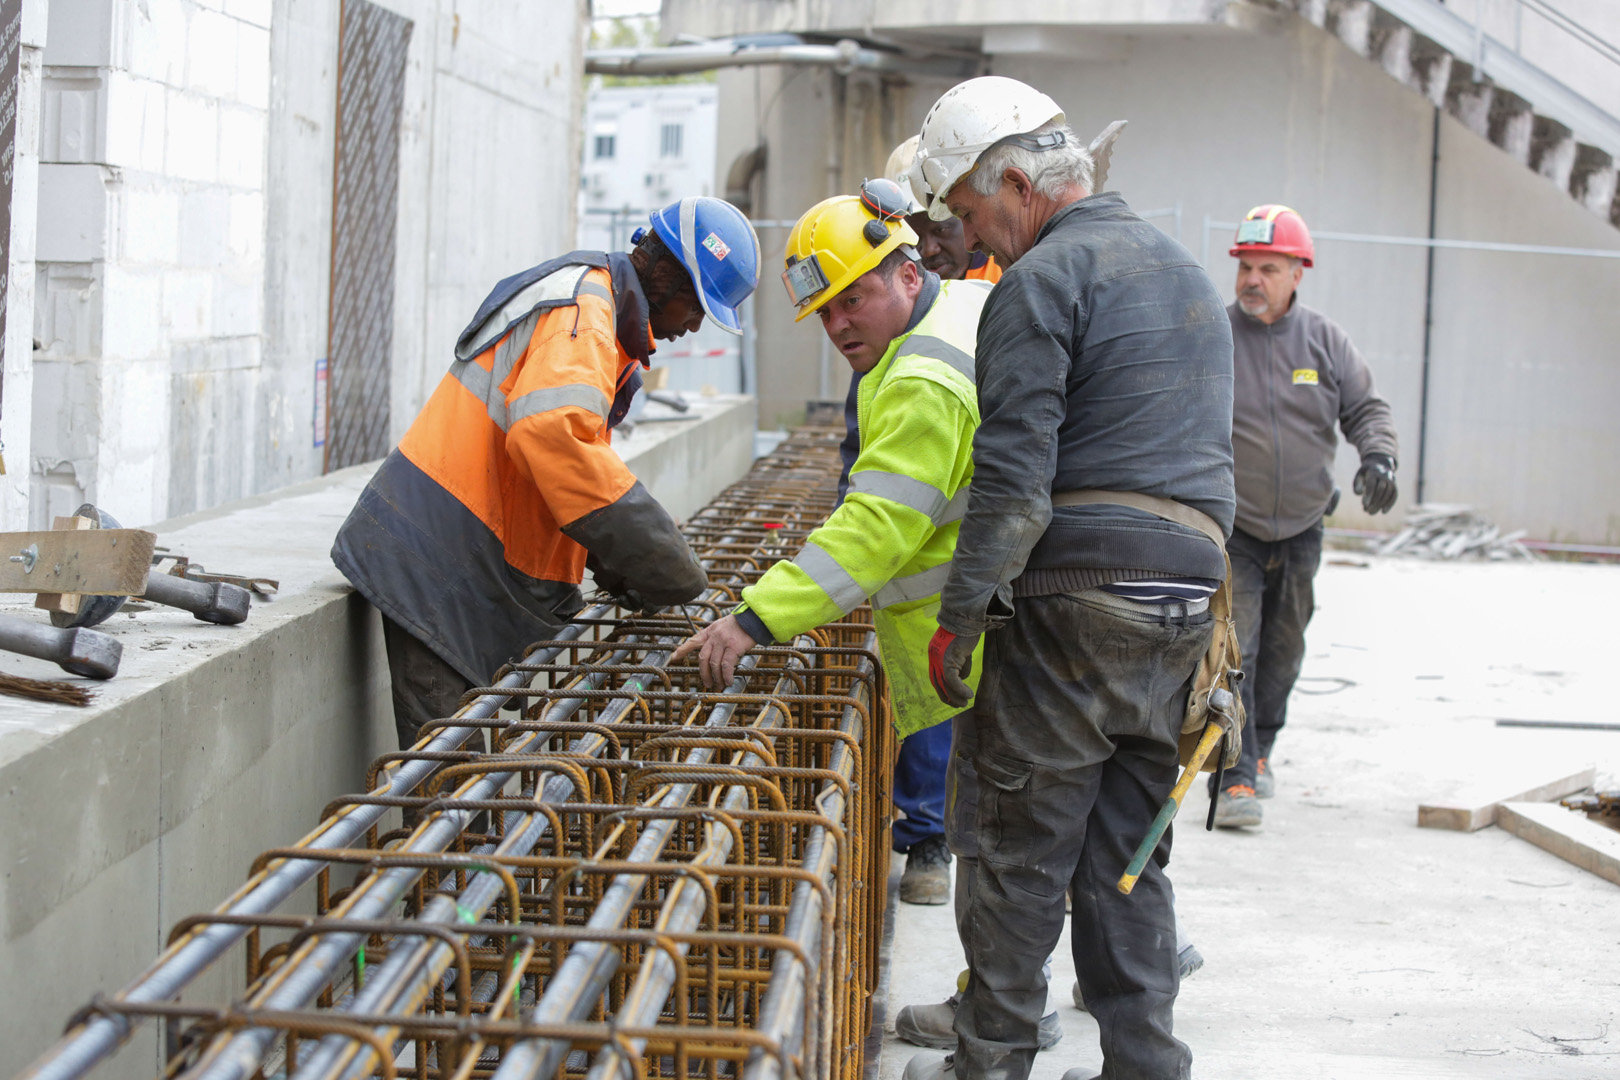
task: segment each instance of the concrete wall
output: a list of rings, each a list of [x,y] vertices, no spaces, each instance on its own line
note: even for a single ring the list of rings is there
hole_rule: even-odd
[[[1242,30],[1235,27],[1159,28],[1002,36],[990,70],[1025,80],[1054,95],[1084,138],[1118,117],[1132,122],[1117,147],[1108,184],[1140,209],[1182,208],[1182,242],[1198,256],[1203,217],[1232,222],[1257,203],[1279,201],[1299,209],[1317,231],[1427,236],[1434,111],[1429,102],[1297,15],[1250,8]],[[1599,299],[1620,289],[1620,261],[1441,252],[1437,257],[1426,499],[1471,503],[1506,528],[1525,528],[1535,536],[1615,542],[1620,489],[1586,480],[1620,471],[1620,445],[1595,427],[1613,403],[1615,342],[1620,341],[1620,309]],[[913,131],[940,88],[896,80],[882,82],[859,110],[879,138],[853,145],[849,81],[824,71],[722,72],[720,166],[760,134],[771,146],[759,216],[793,218],[815,201],[881,169],[888,148]],[[1389,527],[1415,494],[1422,388],[1425,264],[1424,250],[1323,240],[1301,298],[1342,323],[1367,357],[1400,427],[1403,501],[1392,518],[1368,519],[1348,497],[1338,524]],[[1502,151],[1443,116],[1437,230],[1439,237],[1617,248],[1620,233]],[[781,290],[766,283],[759,302],[761,416],[767,423],[818,390],[820,335],[815,326],[793,326]],[[1224,253],[1230,237],[1221,231],[1209,234],[1210,270],[1229,299],[1234,266]],[[675,3],[681,29],[719,34],[729,30],[718,10],[706,23],[688,17],[711,6]],[[1339,483],[1348,492],[1357,458],[1345,447],[1336,466]],[[1556,365],[1532,378],[1523,364]],[[832,381],[839,397],[848,377],[840,369]]]
[[[88,497],[137,525],[282,485],[320,472],[323,455],[315,440],[316,360],[326,354],[331,249],[339,0],[51,0],[46,69],[35,336],[41,340],[34,398],[31,521],[38,528]],[[562,250],[572,242],[584,0],[535,5],[517,0],[384,0],[383,6],[413,20],[402,127],[391,412],[397,439],[439,377],[455,336],[495,280]]]
[[[34,267],[36,226],[38,209],[39,129],[43,53],[48,27],[46,0],[23,0],[11,197],[5,328],[0,416],[0,449],[6,458],[6,473],[0,476],[0,529],[20,527],[27,519],[32,441]]]
[[[256,601],[248,622],[236,627],[209,626],[171,608],[119,614],[100,628],[116,636],[124,649],[119,675],[96,688],[97,700],[85,709],[6,698],[0,713],[0,1077],[17,1073],[53,1043],[71,1014],[97,993],[121,990],[157,956],[177,919],[214,908],[244,881],[254,856],[306,836],[331,798],[361,789],[368,763],[395,743],[388,675],[377,615],[346,583],[327,557],[333,537],[374,467],[368,464],[155,527],[160,543],[216,570],[277,578],[282,588],[274,601]],[[614,445],[655,496],[678,517],[689,516],[750,468],[756,415],[750,398],[697,401],[688,420],[643,423]],[[160,1070],[155,1029],[148,1024],[101,1076],[153,1076]],[[193,986],[218,999],[241,991],[244,975],[240,948]],[[54,665],[0,651],[0,672],[43,678],[64,677]],[[26,598],[0,596],[0,613],[43,621]],[[291,910],[313,910],[308,895],[287,904]]]

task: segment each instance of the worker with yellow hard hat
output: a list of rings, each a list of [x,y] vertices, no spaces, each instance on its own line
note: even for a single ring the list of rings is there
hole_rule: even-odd
[[[821,202],[802,215],[788,238],[782,277],[798,321],[819,316],[823,330],[860,379],[856,404],[859,438],[844,500],[791,561],[780,562],[742,593],[742,604],[679,647],[672,661],[695,652],[707,686],[729,685],[737,659],[757,644],[787,641],[870,601],[892,695],[896,729],[905,742],[943,735],[948,755],[948,719],[961,710],[938,699],[929,684],[927,651],[973,473],[972,440],[979,421],[974,364],[976,326],[991,287],[982,281],[943,280],[920,263],[917,235],[904,219],[911,202],[899,184],[881,178],[864,183],[859,196],[840,196]],[[948,854],[941,830],[936,842],[944,887],[937,904],[949,900]]]

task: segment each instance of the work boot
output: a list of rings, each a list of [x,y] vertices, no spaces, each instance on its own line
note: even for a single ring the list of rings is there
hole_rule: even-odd
[[[1205,961],[1200,952],[1190,943],[1178,952],[1178,966],[1180,979],[1184,980],[1203,966]],[[1080,984],[1077,979],[1072,986],[1072,997],[1075,1008],[1083,1012],[1088,1012],[1081,990]]]
[[[1262,823],[1262,809],[1253,787],[1239,784],[1228,787],[1218,795],[1215,818],[1215,826],[1225,828],[1256,827]]]
[[[947,1054],[941,1057],[928,1053],[919,1053],[910,1058],[902,1074],[902,1080],[954,1080],[955,1075],[954,1062],[954,1054]]]
[[[912,1044],[937,1049],[952,1049],[958,1044],[953,1022],[961,999],[960,993],[955,993],[942,1003],[929,1005],[909,1005],[901,1009],[896,1018],[895,1031],[898,1037]],[[1043,1017],[1040,1023],[1038,1038],[1040,1050],[1047,1050],[1061,1040],[1063,1035],[1058,1015],[1055,1011]]]
[[[911,846],[907,854],[906,865],[900,882],[899,893],[902,902],[918,905],[944,905],[951,899],[950,863],[951,857],[947,844],[943,837],[930,837]]]
[[[1275,787],[1273,774],[1269,767],[1269,758],[1262,757],[1258,760],[1256,780],[1254,787],[1255,795],[1258,799],[1269,799],[1273,797]]]

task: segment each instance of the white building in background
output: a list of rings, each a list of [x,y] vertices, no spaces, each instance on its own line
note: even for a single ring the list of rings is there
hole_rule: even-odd
[[[580,182],[579,247],[588,250],[625,250],[635,229],[647,224],[652,210],[691,195],[719,195],[716,173],[718,107],[717,86],[710,82],[598,86],[587,92]],[[669,387],[685,391],[742,392],[745,388],[739,339],[706,323],[698,333],[660,346],[652,362],[670,368]]]

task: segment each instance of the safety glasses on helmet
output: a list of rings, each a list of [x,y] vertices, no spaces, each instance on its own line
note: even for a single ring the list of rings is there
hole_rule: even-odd
[[[876,249],[887,242],[891,236],[890,224],[899,222],[905,217],[909,203],[898,184],[886,177],[863,181],[859,197],[861,205],[874,218],[862,229],[862,237]],[[818,258],[812,254],[805,258],[791,260],[781,275],[794,307],[801,307],[828,286],[830,282]]]

